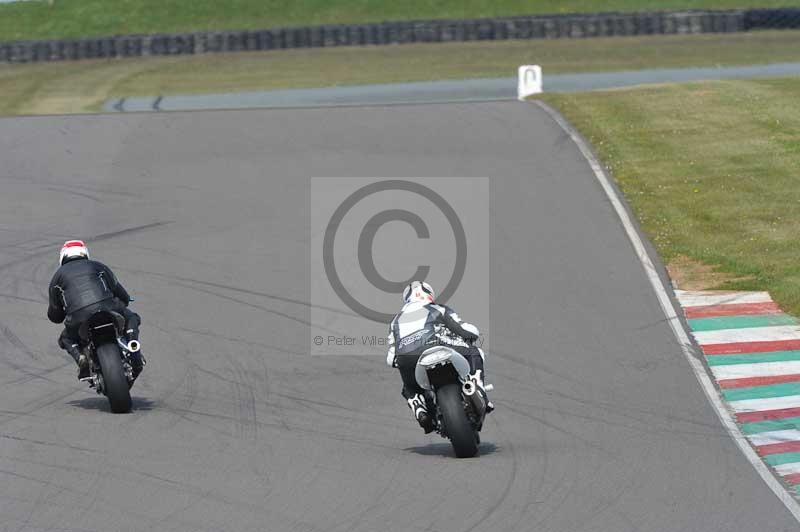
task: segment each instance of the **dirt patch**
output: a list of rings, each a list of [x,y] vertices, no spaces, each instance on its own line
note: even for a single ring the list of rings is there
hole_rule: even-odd
[[[716,289],[729,282],[746,280],[748,278],[738,277],[729,273],[717,271],[717,267],[708,265],[685,256],[679,256],[671,261],[667,266],[667,270],[674,287],[681,290],[711,290]]]

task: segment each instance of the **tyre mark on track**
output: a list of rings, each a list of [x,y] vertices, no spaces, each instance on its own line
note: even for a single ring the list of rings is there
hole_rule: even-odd
[[[63,188],[64,184],[63,180],[50,180],[31,175],[19,177],[21,176],[0,175],[0,181],[18,182],[17,183],[45,188],[51,187],[55,189]],[[130,198],[142,198],[141,192],[133,192],[110,188],[108,184],[101,186],[78,182],[70,184],[71,189],[81,189],[98,194],[105,195],[115,195]]]
[[[148,523],[153,523],[158,520],[149,515],[120,505],[105,495],[103,491],[96,489],[100,483],[97,478],[100,473],[93,469],[73,467],[62,464],[56,464],[24,459],[17,459],[18,462],[43,467],[49,469],[65,471],[72,474],[76,473],[93,475],[90,490],[82,490],[76,484],[65,485],[35,477],[20,474],[0,468],[0,474],[5,474],[51,487],[58,488],[63,492],[67,492],[76,497],[78,501],[83,501],[76,506],[85,514],[97,513],[97,506],[114,509],[114,511]],[[228,505],[243,507],[246,503],[232,501],[218,497],[213,498]],[[123,472],[139,475],[138,471],[113,468],[116,473]],[[181,522],[192,530],[198,530],[197,524]],[[177,483],[185,488],[193,488],[199,491],[205,491],[183,483]],[[151,478],[158,478],[150,475],[140,475]],[[159,478],[160,482],[170,482],[170,481]],[[148,529],[160,530],[149,525]],[[54,529],[48,526],[48,530]]]
[[[209,371],[192,361],[190,357],[191,349],[187,347],[187,341],[180,342],[181,348],[177,350],[181,353],[186,368],[179,380],[174,384],[170,385],[167,392],[157,397],[157,401],[161,406],[161,410],[193,425],[201,426],[221,436],[231,436],[229,431],[222,430],[218,427],[198,420],[195,416],[221,420],[232,421],[235,427],[239,418],[197,410],[193,409],[197,397],[198,373],[204,373],[209,374],[226,382],[232,383],[231,380]],[[171,400],[183,387],[187,392],[178,400],[179,404],[171,404]],[[155,325],[158,330],[167,333],[166,329]],[[181,335],[173,330],[172,336]],[[170,423],[171,428],[175,423]]]
[[[193,278],[166,274],[144,270],[120,268],[121,270],[139,274],[147,275],[169,280],[187,282],[244,294],[267,299],[288,303],[306,307],[329,311],[338,314],[354,317],[359,317],[350,311],[322,305],[315,305],[307,301],[287,297],[235,286],[200,280]]]
[[[38,372],[34,373],[24,370],[26,369],[13,368],[24,373],[26,375],[15,380],[2,383],[2,384],[7,386],[14,385],[22,385],[36,379],[42,379],[51,382],[57,382],[50,379],[45,378],[45,376],[54,373],[70,366],[74,363],[72,362],[64,362],[66,363],[53,367],[44,369]]]
[[[100,204],[103,200],[96,196],[87,193],[79,192],[74,190],[52,186],[48,187],[45,187],[45,190],[51,191],[67,195],[84,198]]]
[[[248,346],[268,349],[287,354],[304,356],[306,353],[290,350],[266,343],[249,341],[234,337],[230,337],[210,331],[204,331],[192,329],[184,327],[177,327],[176,330],[181,330],[196,335],[206,336],[233,343],[237,343]]]
[[[210,295],[246,306],[252,308],[299,323],[306,326],[312,326],[310,321],[259,305],[237,298],[209,290],[204,289],[181,282],[175,282],[174,284],[181,287]],[[335,334],[336,331],[329,329],[324,329]],[[319,326],[316,328],[323,328]]]
[[[338,529],[345,531],[351,531],[360,523],[370,516],[371,512],[378,508],[385,509],[386,505],[382,504],[382,500],[390,490],[396,486],[395,482],[401,467],[399,458],[395,456],[392,460],[393,466],[392,470],[388,478],[383,482],[383,486],[378,491],[371,499],[371,503],[358,512],[357,514],[337,523],[330,523],[328,530],[331,532]]]
[[[47,474],[47,478],[37,491],[36,497],[31,506],[26,516],[21,521],[20,525],[15,532],[20,532],[29,527],[32,520],[37,513],[39,513],[40,509],[44,504],[47,498],[46,494],[49,489],[53,487],[52,481],[53,479],[54,471],[50,470]]]
[[[526,359],[517,355],[506,353],[492,349],[491,354],[499,359],[506,360],[526,367],[532,372],[541,372],[550,375],[566,382],[579,383],[579,381],[572,376],[555,370],[540,362],[530,359]]]
[[[590,440],[583,438],[576,433],[568,431],[563,427],[554,423],[547,421],[541,417],[538,417],[528,412],[512,407],[508,404],[504,404],[504,408],[517,415],[519,415],[529,420],[534,421],[548,428],[564,435],[572,439],[579,441],[590,448],[608,455],[613,456],[612,452],[604,448],[600,445]]]
[[[195,403],[197,392],[197,370],[198,366],[191,361],[187,366],[183,376],[180,380],[177,386],[170,387],[170,390],[158,398],[158,401],[167,412],[170,412],[182,419],[194,423],[199,423],[180,412],[192,412],[192,408]],[[184,405],[179,407],[170,404],[170,402],[178,393],[184,387],[186,391],[185,394],[177,399]]]
[[[14,295],[10,294],[0,293],[0,298],[4,298],[16,300],[20,301],[29,302],[40,304],[47,304],[47,299],[36,299]]]
[[[99,242],[164,226],[174,223],[173,221],[160,221],[147,224],[127,228],[116,231],[91,236],[86,238],[87,241],[94,242]],[[0,271],[25,263],[30,260],[43,256],[49,253],[51,248],[62,244],[62,241],[54,240],[42,244],[37,248],[46,248],[2,264],[0,264]]]
[[[241,406],[237,400],[237,408],[241,407],[235,415],[224,414],[178,407],[164,403],[164,409],[169,412],[191,423],[200,425],[221,435],[230,436],[230,432],[225,431],[216,426],[201,422],[196,417],[227,421],[233,424],[239,437],[247,437],[254,429],[256,438],[259,429],[279,429],[288,432],[297,432],[315,435],[330,439],[374,447],[386,448],[395,450],[395,447],[371,441],[360,440],[337,433],[304,426],[291,421],[298,421],[297,416],[281,416],[277,422],[269,422],[259,420],[256,412],[254,418],[249,409]],[[243,386],[241,382],[237,382],[237,378],[227,378],[203,368],[195,367],[196,372],[207,374],[217,379],[230,384],[235,388]],[[322,415],[330,415],[320,410],[312,409],[314,413]],[[337,416],[348,421],[359,418],[355,416],[351,417]],[[244,384],[248,389],[253,390],[253,385]],[[390,421],[384,424],[388,427],[394,425]],[[275,394],[280,398],[283,394]],[[247,427],[252,425],[252,430]],[[265,401],[264,404],[271,404]]]
[[[16,384],[14,385],[24,384],[37,379],[43,380],[52,384],[61,384],[58,382],[43,375],[52,373],[55,369],[48,369],[38,373],[25,368],[24,366],[14,363],[8,358],[2,358],[0,361],[14,370],[25,375],[25,377],[22,377],[8,383],[2,383],[5,384]]]
[[[229,363],[232,370],[236,377],[232,381],[236,398],[238,425],[237,431],[240,438],[254,441],[257,439],[258,427],[258,422],[255,404],[255,395],[253,389],[253,385],[247,371],[239,361],[229,353],[226,352],[225,356]]]
[[[10,327],[1,322],[0,323],[0,332],[8,341],[12,345],[18,349],[22,353],[26,355],[30,358],[36,361],[41,361],[41,357],[33,350],[28,347],[13,331]]]
[[[71,444],[50,442],[42,440],[28,438],[0,433],[0,438],[45,446],[55,447],[61,449],[66,448],[82,452],[96,453],[103,452],[101,450],[77,446]]]
[[[323,416],[339,419],[350,422],[369,421],[369,416],[375,419],[369,423],[391,428],[395,426],[397,422],[403,422],[406,416],[392,415],[388,416],[374,413],[368,408],[361,409],[349,407],[327,401],[311,399],[283,393],[276,393],[275,396],[287,399],[295,403],[302,404],[310,411]],[[345,414],[332,413],[328,411],[323,410],[323,408],[333,409],[340,412],[344,412]],[[314,405],[322,408],[313,408]]]
[[[258,357],[262,368],[264,377],[262,383],[265,401],[286,431],[291,433],[291,430],[288,424],[286,413],[279,399],[276,400],[272,385],[270,381],[270,371],[267,365],[266,357],[262,356]]]
[[[669,422],[678,422],[710,430],[707,432],[698,432],[703,435],[729,437],[716,423],[708,423],[664,411],[660,406],[651,409],[624,404],[615,404],[605,401],[576,397],[557,390],[545,390],[546,394],[557,399],[576,403],[583,408],[593,408],[605,411],[611,414],[632,420],[643,425],[652,425],[654,419],[662,419]],[[533,408],[541,408],[538,406],[524,405]],[[673,433],[676,429],[670,429]]]
[[[44,369],[40,370],[36,368],[28,369],[24,365],[17,362],[11,356],[5,356],[0,359],[1,362],[15,371],[25,375],[25,377],[21,377],[4,384],[14,384],[18,385],[39,379],[55,385],[60,385],[60,383],[45,376],[61,368],[60,367]],[[7,327],[0,322],[0,332],[9,342],[13,346],[24,353],[28,352],[27,346]],[[30,357],[38,361],[39,358],[34,355]]]
[[[97,235],[88,239],[91,241],[96,242],[114,239],[118,237],[140,232],[173,224],[175,221],[159,221],[151,223],[127,228]]]
[[[231,432],[223,430],[216,426],[209,425],[188,416],[195,416],[228,422],[234,425],[238,422],[238,416],[198,410],[193,410],[176,407],[166,406],[165,410],[174,414],[188,421],[193,424],[199,425],[208,428],[218,434],[224,436],[231,436]],[[280,429],[284,427],[279,423],[274,423],[263,421],[257,421],[259,428],[276,428]]]
[[[30,274],[29,281],[32,288],[39,296],[45,305],[49,305],[49,286],[52,274],[52,272],[44,262],[39,262],[31,269]]]
[[[46,402],[33,407],[28,410],[12,415],[6,419],[0,420],[0,425],[3,425],[17,419],[30,415],[37,411],[47,407],[78,392],[78,390],[70,390],[69,392],[57,395],[52,394],[46,395],[43,398]]]
[[[196,398],[196,394],[197,378],[196,373],[198,366],[191,360],[190,356],[191,352],[187,345],[186,341],[180,338],[181,334],[177,329],[172,329],[169,325],[163,326],[154,321],[148,325],[163,334],[166,338],[174,339],[172,343],[175,347],[173,352],[180,356],[185,366],[185,370],[180,377],[168,385],[166,391],[155,397],[154,403],[161,405],[166,412],[170,412],[177,417],[194,423],[195,421],[174,411],[168,402],[174,396],[185,386],[186,388],[186,394],[183,399],[186,404],[184,408],[188,410],[193,406]],[[140,418],[137,423],[144,418]]]
[[[518,457],[516,450],[511,441],[503,431],[500,422],[494,417],[495,428],[504,436],[505,443],[502,445],[510,450],[511,462],[510,474],[503,490],[497,500],[489,506],[482,517],[463,532],[472,532],[482,525],[498,511],[509,495],[517,477]]]
[[[727,434],[721,432],[720,427],[657,411],[650,411],[633,407],[607,408],[604,403],[583,402],[579,400],[579,404],[593,406],[606,413],[594,416],[586,413],[587,409],[583,406],[577,411],[573,411],[567,406],[554,407],[543,404],[531,405],[509,398],[504,404],[509,411],[537,422],[543,422],[540,418],[533,415],[531,411],[551,412],[560,417],[580,419],[590,423],[596,423],[640,432],[644,434],[652,435],[656,434],[698,436],[706,438],[728,438]],[[677,423],[683,423],[689,426],[699,426],[696,430],[676,426]],[[623,412],[627,408],[632,412]],[[642,413],[641,418],[635,414]],[[700,430],[702,427],[709,430]],[[660,423],[664,424],[663,428]]]
[[[110,462],[106,470],[113,473],[113,478],[118,478],[122,475],[130,475],[134,477],[140,477],[161,484],[165,484],[169,489],[173,490],[177,488],[186,493],[207,499],[256,512],[263,512],[263,506],[231,498],[221,494],[214,493],[215,488],[203,488],[187,482],[172,479],[131,468],[122,467]],[[59,470],[73,475],[77,473],[82,474],[96,474],[95,468],[81,467],[59,463],[51,463],[34,460],[20,459],[19,462],[43,467],[49,469]],[[53,482],[46,482],[33,477],[24,477],[30,480],[56,486]],[[0,469],[0,473],[5,471]],[[88,492],[82,494],[88,495]]]
[[[314,305],[307,301],[280,296],[250,289],[246,289],[234,286],[183,277],[175,276],[175,279],[193,283],[222,289],[268,299],[289,303],[316,309],[327,310],[335,313],[355,317],[359,317],[355,313],[341,309],[326,306]]]

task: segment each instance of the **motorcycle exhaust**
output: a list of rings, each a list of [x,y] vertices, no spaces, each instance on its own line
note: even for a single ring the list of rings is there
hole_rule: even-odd
[[[118,342],[121,347],[126,350],[130,353],[137,353],[140,349],[140,343],[136,340],[132,340],[126,343],[122,340],[118,338]]]
[[[485,401],[483,395],[478,390],[476,383],[471,380],[467,380],[462,387],[462,392],[466,399],[472,404],[476,411],[481,413],[485,411]]]
[[[475,381],[469,380],[468,380],[463,384],[462,389],[464,395],[469,396],[474,395],[477,391],[477,387],[474,382]]]

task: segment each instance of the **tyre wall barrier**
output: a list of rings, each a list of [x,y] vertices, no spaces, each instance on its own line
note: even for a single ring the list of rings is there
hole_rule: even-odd
[[[0,62],[22,63],[104,58],[183,55],[211,53],[347,46],[389,45],[394,44],[522,39],[549,39],[724,32],[741,32],[759,29],[800,28],[800,8],[743,10],[578,14],[454,20],[404,21],[366,24],[327,25],[256,30],[171,34],[125,35],[76,39],[0,42]]]

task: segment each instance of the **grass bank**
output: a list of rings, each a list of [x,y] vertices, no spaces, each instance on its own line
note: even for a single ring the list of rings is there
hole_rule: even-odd
[[[97,111],[105,100],[115,97],[224,92],[447,79],[514,76],[518,65],[532,62],[542,65],[546,75],[556,73],[625,70],[660,67],[710,66],[800,61],[800,31],[774,31],[753,33],[607,38],[591,40],[591,53],[587,53],[587,40],[520,41],[406,45],[400,46],[278,51],[215,55],[166,57],[25,65],[0,65],[0,115],[66,113]]]
[[[229,0],[224,2],[212,0],[53,0],[52,5],[44,1],[31,1],[0,5],[0,40],[59,38],[137,33],[180,32],[211,30],[253,29],[295,25],[373,22],[392,20],[483,17],[580,12],[747,8],[754,7],[785,7],[800,4],[797,0],[630,0],[496,0],[408,0],[400,2],[385,0]]]
[[[693,83],[578,94],[547,95],[542,98],[555,106],[589,139],[618,182],[646,232],[667,264],[681,266],[687,262],[710,266],[723,276],[717,276],[716,288],[768,290],[785,310],[800,316],[800,143],[800,78],[787,79]]]

